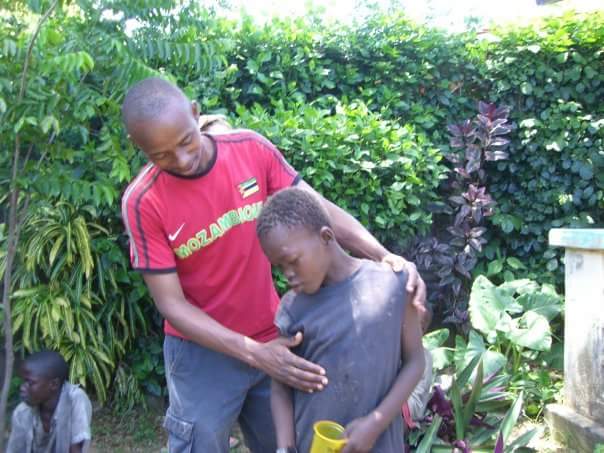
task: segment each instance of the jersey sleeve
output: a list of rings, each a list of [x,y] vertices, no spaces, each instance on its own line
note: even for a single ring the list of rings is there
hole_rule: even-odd
[[[279,150],[266,138],[259,134],[255,133],[258,142],[261,148],[267,174],[267,186],[268,194],[271,195],[284,188],[292,186],[299,180],[299,176],[297,172],[287,161]]]
[[[174,253],[170,246],[166,236],[158,209],[152,205],[151,201],[145,197],[148,189],[145,182],[135,181],[129,187],[122,198],[122,215],[125,228],[129,238],[131,263],[133,268],[142,272],[163,273],[175,272],[176,264]]]

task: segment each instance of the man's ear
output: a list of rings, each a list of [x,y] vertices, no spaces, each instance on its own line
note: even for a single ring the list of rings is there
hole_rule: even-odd
[[[329,244],[331,241],[335,240],[335,234],[333,230],[329,227],[327,226],[322,226],[320,230],[319,234],[322,240],[325,244]]]
[[[60,389],[62,385],[62,381],[57,377],[56,378],[52,378],[50,381],[50,386],[52,390],[56,390]]]
[[[197,121],[198,117],[199,119],[200,113],[198,102],[193,100],[192,102],[191,100],[191,107],[192,113],[196,121]]]

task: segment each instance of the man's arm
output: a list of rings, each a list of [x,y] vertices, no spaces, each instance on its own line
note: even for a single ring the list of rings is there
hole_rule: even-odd
[[[426,287],[414,264],[397,255],[390,253],[361,223],[348,213],[316,192],[311,186],[301,179],[296,187],[311,191],[321,199],[331,219],[338,243],[344,248],[356,256],[373,260],[379,262],[383,261],[389,264],[397,272],[405,270],[408,275],[406,290],[412,297],[412,303],[421,311],[425,310]]]
[[[149,289],[158,310],[176,329],[189,339],[200,345],[233,357],[265,372],[272,377],[302,391],[321,390],[327,383],[324,369],[293,354],[289,349],[301,343],[302,339],[301,332],[292,338],[281,338],[265,343],[258,342],[223,326],[200,309],[188,303],[184,296],[177,273],[158,274],[144,273],[143,277]]]
[[[278,381],[272,379],[271,386],[271,408],[273,421],[275,428],[278,448],[295,447],[295,440],[294,417],[292,399],[292,389]]]
[[[405,307],[405,314],[403,320],[401,339],[402,355],[405,361],[393,385],[378,407],[366,416],[354,420],[347,426],[346,433],[348,442],[341,453],[363,453],[371,451],[373,445],[378,438],[387,428],[395,417],[400,414],[402,405],[406,401],[421,377],[425,366],[425,362],[421,338],[422,334],[417,309],[411,304],[407,303]]]

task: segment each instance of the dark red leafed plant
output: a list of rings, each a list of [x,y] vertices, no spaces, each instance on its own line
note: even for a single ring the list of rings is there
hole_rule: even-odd
[[[506,159],[509,140],[506,136],[511,132],[512,126],[508,123],[509,107],[498,107],[493,103],[479,102],[478,108],[479,112],[474,119],[448,125],[451,151],[445,156],[453,166],[449,178],[445,183],[444,192],[450,194],[446,202],[435,211],[435,221],[431,236],[416,241],[408,253],[417,265],[428,285],[430,302],[446,315],[445,321],[464,326],[468,320],[466,310],[471,284],[471,272],[476,265],[478,256],[487,240],[487,231],[485,218],[492,215],[495,202],[488,193],[485,166],[489,162]]]

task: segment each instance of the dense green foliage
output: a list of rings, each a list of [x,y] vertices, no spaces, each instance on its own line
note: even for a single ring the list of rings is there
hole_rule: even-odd
[[[273,21],[260,27],[247,18],[235,24],[190,1],[175,9],[172,1],[81,0],[63,3],[44,27],[32,50],[24,102],[14,104],[33,26],[48,1],[18,2],[0,14],[0,138],[6,151],[0,154],[0,217],[4,222],[9,164],[19,134],[21,153],[30,156],[19,177],[23,203],[30,203],[14,277],[15,328],[20,345],[25,351],[43,344],[60,348],[72,362],[72,379],[92,384],[101,400],[116,375],[122,395],[132,374],[145,381],[158,368],[143,358],[147,345],[136,350],[136,338],[159,325],[139,275],[129,270],[127,246],[119,211],[119,194],[145,160],[127,141],[120,122],[119,106],[129,84],[146,76],[161,74],[175,81],[207,111],[226,113],[235,123],[258,130],[274,141],[311,184],[362,220],[383,241],[395,250],[404,250],[415,236],[429,233],[447,167],[442,155],[450,151],[446,125],[473,116],[479,99],[509,106],[515,126],[508,160],[487,164],[491,195],[497,203],[496,213],[487,220],[486,246],[474,274],[488,274],[496,284],[522,275],[561,286],[560,253],[547,247],[547,231],[552,227],[601,225],[604,196],[601,168],[604,164],[604,18],[601,13],[583,17],[568,16],[546,21],[541,28],[493,30],[493,36],[479,37],[472,33],[452,35],[411,23],[398,12],[376,13],[361,23],[326,27],[318,18]],[[138,18],[138,28],[126,34],[128,19]],[[121,14],[113,17],[102,14],[108,8]]]

